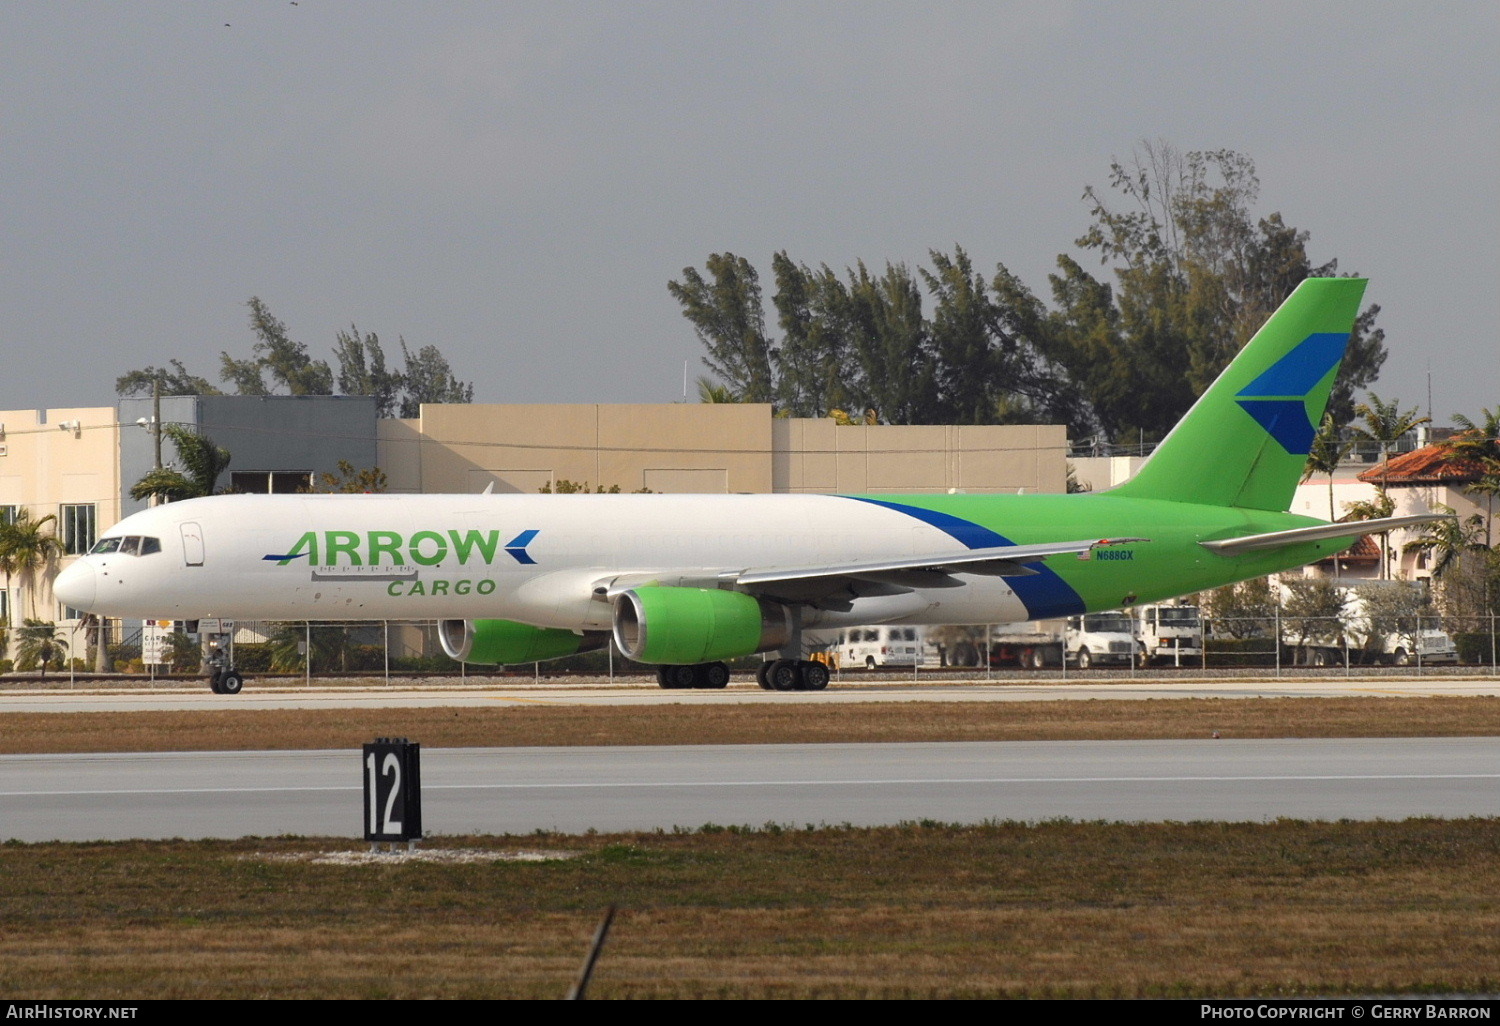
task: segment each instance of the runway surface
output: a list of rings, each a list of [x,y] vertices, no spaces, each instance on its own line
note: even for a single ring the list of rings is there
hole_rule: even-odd
[[[0,693],[0,712],[43,712],[313,708],[388,708],[501,706],[509,704],[616,705],[778,703],[846,703],[899,701],[996,702],[1051,700],[1137,700],[1153,698],[1203,698],[1500,695],[1500,680],[1491,675],[1394,674],[1351,678],[1338,674],[1302,677],[1195,678],[1102,676],[1089,681],[1017,677],[1006,681],[871,679],[851,673],[822,692],[767,692],[742,679],[723,691],[665,690],[643,681],[503,679],[468,684],[454,679],[386,684],[373,680],[336,685],[250,681],[238,696],[218,696],[199,685],[95,685],[28,689],[10,682]]]
[[[424,826],[436,834],[613,831],[720,825],[890,824],[921,819],[971,823],[987,820],[1179,820],[1357,819],[1500,816],[1500,738],[1052,742],[459,749],[426,749],[422,754]],[[361,752],[341,751],[0,756],[0,837],[26,841],[303,835],[362,837]]]

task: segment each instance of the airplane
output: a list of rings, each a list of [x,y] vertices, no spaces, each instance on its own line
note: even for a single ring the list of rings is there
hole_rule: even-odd
[[[221,495],[161,505],[124,518],[56,579],[55,593],[65,604],[104,616],[173,619],[365,621],[388,619],[435,620],[444,651],[458,661],[492,664],[532,663],[616,644],[626,658],[654,666],[664,688],[723,688],[731,677],[724,660],[764,653],[757,681],[768,690],[822,690],[830,680],[826,665],[802,658],[802,631],[877,623],[930,625],[1020,622],[1150,603],[1303,565],[1348,548],[1360,535],[1441,519],[1436,513],[1332,524],[1287,512],[1347,345],[1366,282],[1352,277],[1302,281],[1128,481],[1105,492],[1063,495],[539,494]]]

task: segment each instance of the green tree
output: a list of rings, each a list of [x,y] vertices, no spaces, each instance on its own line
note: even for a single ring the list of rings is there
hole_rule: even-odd
[[[1214,623],[1215,630],[1224,632],[1236,639],[1260,637],[1273,631],[1276,611],[1276,604],[1268,578],[1261,577],[1214,589],[1199,603],[1205,606]]]
[[[921,286],[904,264],[889,265],[879,278],[872,276],[862,260],[850,274],[849,286],[851,351],[855,359],[855,375],[849,390],[851,403],[856,407],[877,409],[889,424],[920,424],[933,422],[932,412],[936,403],[935,365],[930,352],[928,326],[923,316]]]
[[[224,378],[249,387],[240,388],[241,394],[267,394],[262,383],[256,391],[261,371],[269,372],[274,383],[286,388],[290,395],[331,395],[333,390],[333,374],[326,362],[312,359],[305,345],[290,339],[285,324],[271,314],[270,310],[260,298],[252,296],[247,304],[251,310],[250,325],[258,340],[253,346],[255,373],[253,377],[225,353],[221,354],[225,372]]]
[[[423,346],[414,353],[408,350],[403,338],[400,343],[406,369],[401,379],[403,392],[400,406],[402,418],[419,417],[421,404],[456,404],[473,402],[474,389],[472,383],[460,382],[452,372],[449,363],[435,346]]]
[[[400,373],[387,370],[384,353],[377,335],[373,333],[361,335],[356,325],[351,324],[349,332],[340,331],[336,337],[334,354],[339,366],[337,379],[338,391],[344,395],[370,396],[376,399],[377,418],[395,417],[399,412],[404,381]]]
[[[1480,419],[1476,422],[1461,414],[1455,415],[1454,420],[1464,431],[1445,442],[1451,460],[1476,467],[1479,476],[1464,489],[1486,500],[1486,512],[1484,520],[1484,547],[1491,548],[1493,544],[1494,504],[1500,493],[1500,407],[1482,410]]]
[[[1450,569],[1455,567],[1464,552],[1488,550],[1489,546],[1482,541],[1483,519],[1478,513],[1461,520],[1454,509],[1438,502],[1434,507],[1435,512],[1447,514],[1452,518],[1423,525],[1417,538],[1405,546],[1404,551],[1420,551],[1429,553],[1432,557],[1431,576],[1439,581]]]
[[[405,372],[390,371],[377,334],[363,334],[352,323],[349,331],[337,333],[333,352],[338,365],[337,384],[341,394],[373,396],[379,417],[416,417],[421,403],[472,403],[474,384],[457,379],[446,359],[434,345],[412,350],[400,339]],[[221,352],[220,379],[231,385],[234,394],[265,396],[280,388],[293,395],[332,395],[335,375],[326,362],[311,358],[306,346],[290,339],[287,328],[257,296],[249,300],[251,328],[258,338],[249,357],[242,359]],[[223,394],[204,379],[190,374],[178,360],[170,360],[171,371],[152,367],[131,371],[116,380],[119,395],[150,394],[158,381],[163,395]],[[161,494],[166,494],[175,482],[165,478],[157,482]]]
[[[1281,623],[1284,638],[1296,638],[1295,645],[1299,648],[1306,648],[1311,641],[1329,644],[1339,643],[1343,636],[1342,617],[1345,605],[1345,596],[1333,582],[1325,578],[1296,578],[1285,583],[1285,595],[1281,608]]]
[[[710,255],[706,263],[707,279],[694,267],[683,268],[682,281],[669,281],[668,291],[678,301],[707,353],[702,362],[743,402],[768,403],[775,399],[775,349],[766,334],[761,289],[757,272],[748,261],[729,252]]]
[[[218,479],[232,461],[229,451],[216,445],[209,437],[179,424],[163,425],[163,434],[173,443],[181,469],[171,467],[155,468],[142,477],[130,490],[131,497],[139,501],[155,495],[166,502],[211,495],[216,492]]]
[[[1365,650],[1372,655],[1384,652],[1387,639],[1395,639],[1396,645],[1414,651],[1419,642],[1419,632],[1423,618],[1436,617],[1429,592],[1421,584],[1401,582],[1387,587],[1368,585],[1356,586],[1355,595],[1359,598],[1360,619],[1368,630],[1365,640]]]
[[[55,525],[56,515],[48,514],[39,518],[33,516],[29,509],[22,507],[7,521],[0,521],[0,569],[5,575],[7,596],[10,595],[12,577],[18,578],[28,597],[28,605],[35,614],[35,577],[38,571],[52,567],[64,553],[64,545],[48,525]],[[15,609],[8,597],[7,608]]]
[[[848,290],[840,276],[825,264],[816,271],[793,262],[783,250],[772,259],[777,292],[773,298],[783,336],[777,354],[777,394],[779,407],[791,416],[816,418],[850,404],[849,384],[854,374],[850,341],[851,305]]]
[[[278,624],[269,639],[271,655],[270,663],[272,671],[288,673],[302,671],[306,666],[311,674],[347,669],[352,645],[348,627],[339,625],[306,625],[299,623]],[[309,640],[311,645],[309,666],[309,653],[304,649]]]
[[[60,668],[62,659],[69,649],[65,634],[54,622],[31,618],[26,618],[23,626],[16,630],[17,638],[17,667],[23,671],[37,668],[44,679],[48,667]]]
[[[1421,425],[1430,423],[1430,417],[1420,415],[1417,407],[1402,411],[1399,400],[1394,399],[1387,401],[1372,392],[1367,394],[1366,400],[1355,406],[1355,413],[1364,423],[1355,427],[1356,436],[1378,443],[1382,462],[1381,487],[1383,491],[1388,483],[1388,462],[1401,438]]]
[[[385,473],[377,467],[357,469],[348,460],[340,459],[337,463],[337,474],[325,472],[319,475],[319,486],[314,491],[325,493],[366,494],[386,492],[387,478]]]
[[[169,361],[170,370],[149,366],[143,369],[130,371],[116,379],[116,393],[121,396],[140,395],[151,395],[159,382],[161,396],[204,395],[217,395],[222,393],[205,379],[189,373],[179,360],[173,359]]]
[[[1353,449],[1353,440],[1345,438],[1333,414],[1327,411],[1313,440],[1302,482],[1307,482],[1316,473],[1325,473],[1328,478],[1329,521],[1336,520],[1334,496],[1333,477],[1340,465]]]
[[[1401,410],[1398,399],[1387,401],[1372,392],[1367,395],[1366,401],[1355,405],[1355,414],[1364,421],[1363,426],[1355,426],[1356,436],[1379,443],[1382,462],[1379,489],[1379,496],[1388,511],[1393,511],[1394,507],[1387,494],[1389,463],[1393,450],[1401,438],[1419,426],[1430,422],[1430,417],[1420,416],[1417,409]],[[1389,579],[1389,539],[1386,533],[1381,534],[1382,554],[1381,579]]]
[[[1111,164],[1110,195],[1091,186],[1084,190],[1094,222],[1076,244],[1100,254],[1101,263],[1114,263],[1120,344],[1139,390],[1151,397],[1133,410],[1134,421],[1107,407],[1099,411],[1101,424],[1113,436],[1137,429],[1157,437],[1172,425],[1302,278],[1336,273],[1337,260],[1314,266],[1306,254],[1307,233],[1287,226],[1278,213],[1256,220],[1252,214],[1261,187],[1251,158],[1229,150],[1181,153],[1165,142],[1141,144],[1130,161]],[[1378,308],[1371,306],[1361,316],[1342,366],[1331,407],[1340,423],[1348,418],[1342,397],[1373,381],[1385,356],[1381,334],[1373,327]]]
[[[717,382],[707,376],[700,376],[696,381],[700,403],[707,404],[734,404],[740,402],[738,396],[727,386]]]

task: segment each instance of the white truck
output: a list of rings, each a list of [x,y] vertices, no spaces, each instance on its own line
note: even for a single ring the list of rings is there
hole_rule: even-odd
[[[1065,665],[1086,669],[1099,666],[1125,666],[1140,665],[1143,655],[1135,619],[1129,613],[1117,610],[1071,617],[1061,620],[1048,620],[999,626],[989,637],[991,665],[1017,665],[1031,669]]]
[[[1354,585],[1338,585],[1335,590],[1343,602],[1339,617],[1312,623],[1283,618],[1282,643],[1291,648],[1293,659],[1306,665],[1323,666],[1344,665],[1346,658],[1352,663],[1386,663],[1398,666],[1457,664],[1457,645],[1427,606],[1423,586],[1415,581],[1364,581]]]
[[[1180,666],[1202,666],[1204,634],[1201,612],[1198,607],[1189,605],[1165,605],[1149,604],[1135,607],[1134,611],[1139,625],[1141,643],[1145,660],[1150,664]]]

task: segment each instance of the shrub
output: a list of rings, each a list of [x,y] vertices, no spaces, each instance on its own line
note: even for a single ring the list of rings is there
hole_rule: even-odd
[[[1486,631],[1460,632],[1453,635],[1461,664],[1491,664],[1493,651],[1491,634]]]

